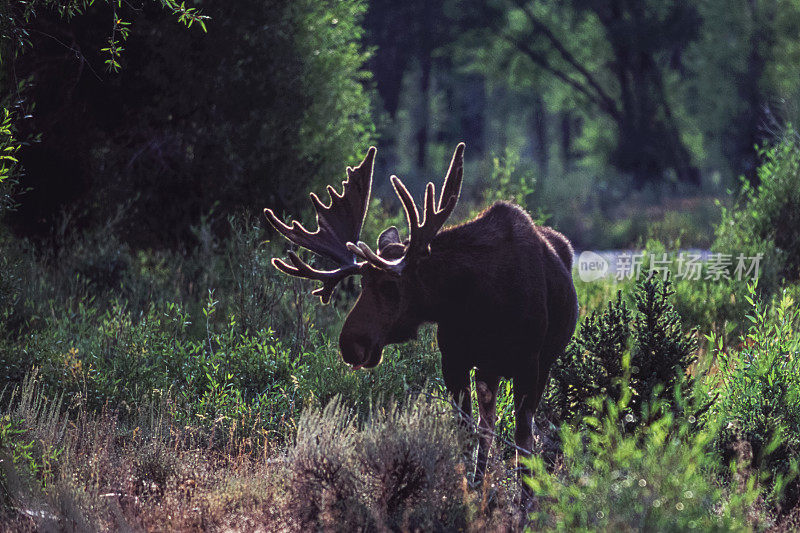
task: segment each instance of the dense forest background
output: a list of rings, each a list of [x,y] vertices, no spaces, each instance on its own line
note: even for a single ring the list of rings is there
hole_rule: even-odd
[[[377,194],[395,208],[386,177],[397,172],[419,194],[425,181],[442,173],[450,149],[462,139],[468,146],[467,190],[476,204],[504,196],[545,214],[581,248],[630,246],[643,232],[635,216],[661,217],[664,205],[692,211],[698,231],[687,231],[703,246],[709,234],[709,197],[737,187],[739,175],[756,181],[757,146],[796,116],[798,35],[800,8],[795,2],[616,2],[573,1],[554,4],[522,1],[364,2],[205,1],[192,3],[205,27],[182,28],[168,2],[115,3],[74,1],[4,2],[2,82],[5,107],[13,110],[19,138],[28,141],[18,154],[24,174],[18,208],[6,217],[16,234],[46,240],[65,228],[95,227],[112,221],[128,243],[141,248],[185,248],[197,244],[190,229],[208,215],[218,221],[233,212],[271,206],[296,216],[304,207],[306,193],[338,180],[345,165],[355,163],[373,141],[381,148],[376,176]]]

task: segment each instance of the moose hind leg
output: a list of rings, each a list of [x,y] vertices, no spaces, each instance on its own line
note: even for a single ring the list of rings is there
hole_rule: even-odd
[[[517,466],[522,486],[522,493],[523,503],[529,502],[531,494],[523,478],[530,475],[530,470],[522,464],[520,459],[530,457],[533,447],[533,417],[547,382],[546,376],[540,376],[538,371],[532,375],[515,377],[513,385],[515,414],[515,443],[517,447]]]
[[[479,435],[477,461],[474,479],[476,485],[481,483],[485,475],[489,452],[493,440],[496,417],[496,402],[500,378],[496,375],[487,374],[478,369],[475,378],[479,412]]]

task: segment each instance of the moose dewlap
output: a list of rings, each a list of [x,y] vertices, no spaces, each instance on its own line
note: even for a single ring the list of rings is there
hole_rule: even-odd
[[[464,144],[460,142],[455,151],[438,200],[433,182],[426,185],[422,218],[410,193],[397,176],[390,179],[406,213],[410,236],[403,241],[395,227],[387,228],[379,237],[376,252],[359,239],[369,202],[376,149],[372,146],[359,166],[348,169],[341,194],[328,185],[331,202],[327,206],[312,192],[318,227],[312,233],[296,221],[285,225],[270,208],[264,211],[271,224],[291,242],[335,262],[339,267],[329,271],[315,269],[289,250],[289,262],[273,258],[273,265],[284,273],[323,282],[314,292],[327,304],[337,283],[350,275],[361,275],[361,293],[343,326],[338,343],[343,360],[355,368],[372,368],[380,362],[384,346],[413,339],[422,323],[436,323],[445,386],[458,402],[463,418],[471,419],[469,370],[476,368],[480,434],[475,481],[482,481],[494,427],[496,399],[500,377],[513,379],[517,447],[531,451],[533,415],[546,385],[551,364],[562,354],[575,329],[578,314],[576,294],[571,275],[573,251],[568,239],[553,229],[535,225],[529,215],[516,205],[499,201],[472,220],[458,226],[442,229],[457,203],[462,183]]]

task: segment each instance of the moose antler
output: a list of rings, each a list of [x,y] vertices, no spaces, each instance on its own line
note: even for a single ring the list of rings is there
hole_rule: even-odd
[[[378,268],[397,274],[401,273],[409,258],[417,254],[426,254],[429,250],[430,243],[449,217],[456,205],[460,193],[463,176],[463,157],[465,146],[463,142],[458,144],[452,158],[438,202],[438,207],[435,203],[435,186],[430,181],[426,186],[424,202],[423,222],[419,223],[419,213],[413,198],[398,176],[391,176],[391,182],[404,207],[410,234],[410,241],[404,257],[394,260],[387,260],[374,253],[366,243],[360,241],[356,244],[348,243],[347,248],[356,255]]]
[[[327,186],[331,201],[329,206],[324,205],[316,194],[311,193],[310,197],[315,209],[318,228],[315,232],[308,231],[300,222],[294,221],[290,226],[282,222],[271,209],[267,208],[264,212],[272,226],[290,241],[319,255],[329,258],[338,264],[338,268],[328,271],[315,269],[306,263],[293,252],[288,252],[291,265],[280,259],[274,258],[271,263],[284,273],[294,276],[321,281],[324,285],[311,293],[318,295],[323,303],[329,303],[334,287],[343,279],[358,272],[360,265],[356,260],[356,256],[348,249],[348,243],[358,241],[367,210],[371,191],[373,167],[376,148],[371,147],[364,159],[356,168],[347,167],[347,179],[343,181],[343,191],[341,195],[331,186]]]

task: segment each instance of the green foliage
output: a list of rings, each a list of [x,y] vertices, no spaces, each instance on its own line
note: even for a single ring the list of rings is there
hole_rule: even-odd
[[[732,209],[723,208],[722,219],[718,227],[713,250],[728,253],[743,253],[750,256],[762,254],[762,273],[759,285],[762,290],[773,293],[783,279],[790,282],[800,279],[800,234],[797,229],[800,225],[800,142],[794,129],[789,127],[773,147],[760,149],[761,163],[757,170],[759,184],[754,186],[743,180],[738,204]]]
[[[99,2],[92,0],[32,0],[34,1],[4,3],[0,11],[0,61],[14,59],[32,45],[28,25],[40,12],[54,12],[63,19],[68,20],[87,14],[96,4],[104,3],[113,18],[106,46],[99,50],[106,56],[105,63],[108,71],[118,72],[122,66],[120,62],[124,48],[122,44],[129,38],[132,24],[123,19],[136,14],[137,9],[119,0],[103,0]],[[193,7],[187,7],[185,2],[174,0],[151,0],[152,4],[160,6],[180,22],[189,28],[196,23],[205,33],[206,29],[205,21],[209,18]]]
[[[371,74],[362,68],[370,53],[363,51],[359,43],[364,31],[360,23],[368,5],[362,0],[324,1],[302,0],[290,3],[287,10],[293,20],[296,30],[293,43],[302,62],[303,98],[307,104],[299,126],[299,142],[296,147],[299,158],[318,162],[314,171],[317,179],[326,184],[335,182],[334,177],[343,175],[344,166],[354,166],[364,154],[375,132],[371,119],[371,101],[364,84],[371,79]]]
[[[744,172],[752,183],[759,157],[754,147],[771,137],[778,124],[785,120],[797,120],[796,100],[798,93],[798,80],[788,73],[798,60],[797,35],[800,25],[800,6],[792,0],[752,3],[745,0],[733,0],[726,2],[706,2],[695,4],[703,22],[700,38],[690,46],[683,59],[686,67],[684,82],[678,89],[679,96],[692,101],[688,108],[703,148],[708,155],[707,162],[724,171],[727,166],[732,177]],[[731,79],[739,80],[735,85],[727,82]],[[718,46],[723,40],[727,46]]]
[[[534,190],[535,179],[531,170],[522,170],[517,173],[517,167],[520,161],[519,153],[507,147],[503,157],[496,156],[492,158],[492,169],[491,180],[484,191],[484,202],[489,203],[503,200],[512,202],[524,207],[528,205],[528,196],[532,194]]]
[[[511,199],[544,220],[540,205],[559,206],[555,215],[585,245],[634,245],[647,234],[678,248],[711,220],[703,206],[661,210],[658,185],[619,207],[627,183],[697,181],[696,163],[713,173],[723,159],[742,169],[756,128],[730,126],[758,116],[766,95],[795,92],[797,2],[679,5],[645,1],[610,15],[608,2],[475,2],[462,12],[487,37],[476,50],[481,75],[453,71],[454,58],[434,50],[463,29],[444,21],[451,5],[369,3],[362,0],[202,2],[150,1],[137,8],[120,1],[38,0],[0,4],[0,41],[4,88],[18,108],[33,110],[35,123],[17,123],[9,111],[0,118],[0,209],[8,213],[21,153],[40,165],[31,211],[16,221],[24,234],[34,222],[55,243],[30,244],[0,230],[0,373],[12,394],[0,399],[0,529],[229,529],[498,530],[520,527],[513,472],[495,453],[483,488],[468,488],[460,433],[440,380],[439,355],[431,328],[403,346],[387,347],[380,367],[354,372],[342,362],[334,344],[344,311],[356,293],[352,279],[341,285],[333,305],[320,311],[306,281],[285,278],[268,265],[286,243],[271,241],[262,219],[230,214],[271,206],[285,214],[302,212],[307,192],[337,183],[345,165],[356,163],[374,137],[367,39],[386,44],[383,57],[398,56],[400,75],[383,94],[401,126],[389,158],[420,172],[455,134],[475,137],[475,153],[508,146],[502,156],[472,160],[490,180],[471,184],[481,203]],[[555,367],[537,418],[546,440],[563,421],[558,450],[531,461],[535,528],[571,530],[724,530],[771,526],[768,504],[794,504],[800,429],[796,286],[770,307],[742,296],[742,284],[646,281],[579,285],[584,319],[575,341]],[[800,276],[797,136],[791,130],[775,147],[763,151],[758,186],[745,184],[738,207],[724,212],[714,249],[726,253],[765,254],[765,293]],[[363,238],[372,240],[389,223],[404,229],[403,215],[374,200]],[[711,330],[710,379],[695,371],[696,348],[690,324]],[[513,434],[512,383],[503,380],[498,406],[500,435]],[[754,307],[739,345],[729,341],[745,302]],[[41,144],[17,151],[28,129],[45,128]],[[63,29],[77,55],[47,48]],[[174,20],[205,30],[205,15],[215,18],[207,33],[174,31]],[[400,33],[387,24],[363,32],[364,16],[405,27]],[[94,80],[90,66],[104,64],[115,74]],[[664,252],[663,246],[649,242],[648,255]],[[514,450],[499,438],[505,459]],[[718,81],[740,78],[734,89]],[[62,197],[52,184],[67,183]]]
[[[346,166],[357,163],[374,137],[368,72],[363,67],[369,55],[361,45],[361,18],[366,8],[363,1],[323,2],[278,0],[233,2],[218,0],[202,3],[203,13],[214,18],[207,35],[192,31],[176,31],[172,19],[161,16],[161,0],[130,12],[134,28],[125,43],[121,71],[104,79],[93,76],[91,67],[102,59],[89,50],[105,38],[93,23],[103,2],[84,16],[65,21],[55,13],[41,12],[33,22],[33,50],[2,64],[3,88],[27,109],[26,129],[41,130],[42,140],[20,154],[32,189],[12,221],[25,235],[57,233],[62,209],[70,213],[74,227],[100,229],[108,219],[119,218],[116,233],[130,246],[148,248],[190,249],[197,244],[190,228],[212,212],[211,229],[219,235],[226,230],[225,218],[242,211],[259,212],[266,206],[295,215],[308,207],[307,192],[338,181]],[[69,33],[85,55],[77,59],[83,66],[65,83],[63,68],[72,72],[72,54],[43,60],[51,43],[41,26]],[[65,100],[59,97],[61,86],[74,82],[75,88]],[[28,80],[23,91],[5,81],[16,77]],[[63,194],[52,194],[58,183],[64,186]]]
[[[744,315],[746,308],[746,302],[744,298],[747,280],[739,281],[722,279],[717,282],[705,282],[697,280],[679,279],[674,284],[675,294],[675,306],[684,323],[693,325],[699,331],[704,333],[712,331],[727,339],[731,334],[735,335],[737,331],[746,326]]]
[[[17,167],[18,161],[16,157],[16,153],[20,147],[20,142],[15,138],[14,118],[12,113],[8,109],[4,108],[0,117],[0,215],[6,210],[14,206],[14,201],[11,195],[15,185],[17,184]]]
[[[478,69],[517,87],[532,89],[544,95],[553,109],[579,109],[586,123],[582,129],[583,139],[579,144],[590,149],[594,158],[632,176],[639,186],[660,176],[691,183],[699,183],[699,173],[693,162],[689,144],[682,134],[689,129],[682,119],[682,102],[666,97],[675,89],[673,71],[676,65],[666,60],[667,55],[688,47],[697,37],[701,21],[695,8],[677,3],[663,5],[656,2],[645,2],[635,8],[621,5],[611,7],[607,2],[579,1],[552,5],[522,1],[491,2],[480,16],[485,21],[473,47]],[[639,31],[650,37],[645,41],[629,37]]]
[[[737,350],[726,349],[718,337],[710,336],[720,373],[714,383],[720,397],[710,416],[718,421],[721,427],[720,444],[729,454],[737,441],[747,442],[752,449],[753,465],[768,472],[772,486],[780,495],[781,487],[798,475],[797,457],[800,453],[800,357],[800,312],[792,296],[787,291],[777,297],[771,306],[757,300],[755,285],[751,285],[747,300],[752,308],[747,316],[751,326],[740,338],[740,344]],[[791,497],[796,500],[800,495],[796,482]]]
[[[66,418],[63,413],[63,397],[48,398],[43,395],[35,371],[11,392],[7,388],[3,392],[4,407],[0,420],[0,518],[17,506],[29,506],[39,490],[51,488],[55,480],[59,462],[63,458],[64,449],[62,440],[65,434]]]
[[[330,344],[319,346],[315,352],[307,355],[309,363],[306,367],[298,384],[298,392],[313,405],[325,405],[335,397],[339,397],[354,408],[361,417],[366,416],[375,398],[382,398],[387,400],[403,398],[406,394],[421,390],[429,380],[432,386],[437,385],[444,396],[444,389],[441,380],[440,358],[432,330],[425,328],[419,339],[400,346],[387,346],[384,350],[383,361],[375,369],[364,372],[354,372],[343,363],[336,347]]]
[[[490,204],[499,201],[510,201],[522,207],[531,213],[535,213],[534,220],[539,224],[545,224],[547,217],[539,207],[538,213],[531,202],[535,190],[536,180],[533,169],[520,165],[520,155],[518,151],[507,147],[503,156],[496,156],[492,158],[492,170],[490,179],[485,185],[482,205]]]
[[[355,373],[343,363],[332,341],[340,318],[332,307],[320,310],[306,283],[277,274],[268,262],[277,252],[264,241],[259,219],[231,218],[228,239],[217,239],[204,224],[194,229],[202,245],[191,255],[133,253],[110,235],[71,236],[61,255],[46,266],[19,249],[8,279],[7,307],[0,310],[0,369],[5,383],[21,383],[25,375],[36,367],[49,394],[64,394],[68,403],[96,411],[110,401],[127,418],[145,403],[169,396],[175,403],[175,418],[221,432],[230,431],[257,444],[267,439],[276,445],[287,440],[303,406],[324,405],[334,396],[341,395],[365,417],[375,398],[403,398],[409,391],[420,390],[428,378],[440,376],[438,352],[433,337],[427,329],[416,342],[386,349],[383,364],[374,370]],[[9,238],[4,244],[10,252],[15,241]],[[340,296],[347,303],[346,289]]]
[[[71,237],[67,252],[43,265],[18,245],[15,308],[22,311],[0,329],[0,368],[7,383],[22,385],[9,403],[3,402],[0,417],[11,423],[3,438],[17,449],[17,468],[44,490],[41,497],[75,510],[76,521],[117,523],[99,495],[113,492],[141,499],[134,516],[159,516],[161,527],[175,526],[173,507],[215,509],[213,516],[260,512],[254,523],[365,528],[478,529],[506,526],[519,511],[512,500],[516,487],[511,469],[495,456],[484,488],[472,491],[466,484],[462,444],[453,412],[443,401],[438,352],[430,327],[422,330],[419,340],[386,349],[381,366],[356,373],[341,361],[333,340],[338,329],[337,307],[325,307],[323,321],[306,286],[274,275],[267,265],[275,251],[264,241],[259,219],[231,219],[227,239],[216,238],[205,222],[193,229],[200,246],[190,255],[132,252],[108,236]],[[700,418],[690,381],[682,379],[695,351],[677,316],[671,282],[649,277],[608,303],[609,287],[598,286],[580,300],[596,310],[584,320],[575,343],[553,371],[552,383],[537,415],[539,426],[561,446],[533,464],[535,490],[550,496],[538,498],[533,526],[545,529],[574,528],[666,527],[669,516],[681,527],[732,529],[742,527],[745,508],[764,525],[767,519],[750,504],[764,482],[772,503],[788,488],[792,470],[781,468],[797,450],[790,416],[797,401],[789,387],[783,397],[777,384],[790,364],[774,365],[755,389],[742,395],[738,390],[758,380],[740,363],[731,364],[730,382],[711,414]],[[721,428],[737,428],[740,417],[753,425],[747,434],[778,435],[764,444],[766,461],[727,467],[727,458],[708,449],[713,440],[721,449],[729,439]],[[220,463],[245,465],[241,474],[195,495],[188,482],[204,483]],[[512,384],[507,380],[501,387],[499,434],[513,434]],[[797,320],[786,310],[762,339],[786,338]],[[772,394],[778,403],[763,418],[747,412],[751,399]],[[564,427],[557,436],[549,422],[575,421],[587,416],[587,424]],[[22,381],[33,365],[38,368],[35,387]],[[12,508],[19,506],[16,489],[8,489]],[[715,398],[713,383],[703,383],[708,398]],[[798,349],[791,342],[779,348],[787,354]],[[338,295],[343,305],[349,298],[346,286]],[[753,355],[743,348],[737,361]],[[84,493],[72,507],[62,505]],[[264,460],[264,471],[251,465]]]
[[[18,184],[18,168],[16,154],[21,142],[17,141],[13,114],[4,107],[0,119],[0,218],[7,211],[15,207],[14,195]],[[6,252],[7,240],[4,229],[0,226],[0,330],[9,319],[12,311],[19,298],[19,281],[17,277],[15,254]]]
[[[7,413],[0,418],[0,459],[3,463],[0,469],[0,510],[6,510],[14,504],[13,483],[9,478],[15,476],[18,471],[35,470],[38,465],[33,449],[35,443],[24,438],[24,430],[17,421],[12,419]]]
[[[687,372],[697,359],[695,354],[697,347],[694,331],[684,333],[679,313],[675,310],[672,300],[675,293],[668,279],[662,283],[652,277],[640,283],[634,296],[635,305],[638,313],[633,325],[634,337],[634,348],[631,355],[631,386],[639,395],[633,402],[634,406],[639,401],[649,401],[659,385],[669,395],[679,386],[691,390],[693,386],[693,379],[686,376]]]
[[[592,383],[586,383],[576,390],[585,389],[586,385],[597,387],[597,392],[619,399],[619,384],[630,361],[624,361],[624,355],[629,349],[630,341],[631,313],[622,297],[622,293],[618,291],[616,301],[609,301],[607,308],[601,312],[593,311],[581,325],[576,344],[589,357],[584,361],[588,366],[588,373],[582,372],[582,376],[593,375]],[[595,396],[594,392],[589,394],[584,399]],[[571,350],[570,355],[577,355]]]
[[[670,397],[676,389],[692,392],[693,380],[685,375],[695,360],[696,343],[693,332],[685,333],[672,301],[674,290],[669,279],[664,280],[651,276],[638,283],[633,295],[635,313],[630,310],[620,290],[615,301],[609,301],[605,309],[592,311],[581,324],[578,335],[551,371],[552,378],[539,412],[557,422],[585,412],[592,397],[607,397],[619,402],[625,389],[633,395],[628,403],[637,417],[641,416],[643,406],[652,399]]]
[[[530,461],[531,475],[526,481],[537,500],[537,508],[531,516],[533,529],[543,531],[686,531],[692,529],[703,531],[745,531],[750,529],[749,512],[760,493],[754,477],[746,480],[741,490],[730,491],[721,486],[720,469],[710,450],[714,432],[698,427],[698,423],[677,417],[663,399],[644,407],[651,414],[649,424],[637,427],[632,433],[628,428],[631,391],[623,384],[623,394],[619,401],[597,399],[593,404],[596,412],[585,419],[585,425],[574,427],[565,424],[561,430],[563,456],[557,468],[552,472],[542,457],[533,456]]]

